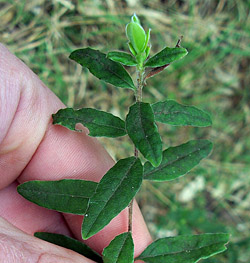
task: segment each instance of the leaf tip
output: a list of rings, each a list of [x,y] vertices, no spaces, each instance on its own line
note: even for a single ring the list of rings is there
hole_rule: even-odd
[[[93,235],[89,230],[88,232],[82,231],[82,239],[85,240],[86,240],[93,236],[95,233]]]
[[[17,188],[16,188],[18,193],[21,194],[21,189],[22,191],[21,186],[22,185],[18,185]]]
[[[74,60],[75,60],[75,56],[76,50],[72,52],[71,52],[69,56],[69,59]]]
[[[162,154],[158,156],[156,160],[156,158],[152,160],[150,160],[150,162],[155,168],[159,166],[161,164],[162,160]]]

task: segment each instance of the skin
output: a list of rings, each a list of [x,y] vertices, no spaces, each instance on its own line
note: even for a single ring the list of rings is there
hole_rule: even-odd
[[[63,127],[52,125],[51,115],[61,108],[66,107],[39,79],[25,64],[9,52],[7,48],[0,44],[0,201],[0,262],[13,263],[54,262],[93,262],[76,253],[33,237],[34,232],[43,231],[64,234],[81,240],[80,231],[83,217],[69,214],[63,214],[37,206],[21,197],[16,191],[16,185],[31,180],[58,180],[68,178],[91,180],[98,182],[101,178],[115,163],[97,140],[87,135],[87,129],[80,133],[70,131]],[[106,247],[115,236],[127,230],[127,209],[125,209],[100,232],[85,242],[100,254],[105,246]],[[137,204],[135,202],[133,218],[133,236],[135,247],[135,256],[139,255],[152,241]]]

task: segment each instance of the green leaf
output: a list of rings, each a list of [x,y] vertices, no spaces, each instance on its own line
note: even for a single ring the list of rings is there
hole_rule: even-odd
[[[103,261],[100,255],[85,244],[79,241],[64,235],[51,233],[43,232],[37,232],[33,235],[36,237],[43,240],[54,244],[65,248],[70,249],[86,257],[95,261],[95,262],[102,263]]]
[[[148,29],[147,33],[146,34],[146,39],[143,49],[143,51],[147,52],[146,53],[146,59],[148,57],[149,53],[151,46],[150,45],[148,46],[149,41],[150,39],[150,35],[151,29]],[[149,50],[145,50],[148,48]]]
[[[118,62],[126,66],[136,66],[137,64],[137,63],[134,57],[128,53],[116,51],[112,51],[114,52],[109,52],[107,55],[108,58],[116,62]]]
[[[28,200],[38,205],[46,208],[55,210],[61,212],[76,214],[80,215],[84,215],[87,208],[88,203],[89,199],[94,193],[97,186],[97,183],[90,181],[79,180],[73,179],[63,179],[65,180],[53,181],[29,181],[22,184],[17,187],[18,193]]]
[[[129,112],[126,119],[126,129],[129,136],[135,145],[138,150],[142,153],[144,157],[150,161],[154,166],[158,166],[162,159],[162,143],[161,138],[158,132],[158,129],[155,123],[154,115],[150,104],[141,102],[137,102],[129,108]]]
[[[193,263],[197,262],[201,259],[205,259],[222,252],[226,250],[225,244],[227,244],[229,240],[229,234],[219,233],[217,234],[186,235],[173,237],[168,237],[157,240],[148,246],[143,252],[137,259],[143,260],[146,263],[161,263],[165,262],[170,263]]]
[[[176,147],[171,147],[167,149],[163,152],[163,156],[161,164],[155,168],[148,161],[144,165],[144,179],[156,181],[169,181],[177,178],[184,175],[194,167],[199,164],[202,159],[208,156],[211,151],[213,146],[211,142],[207,140],[192,140]]]
[[[144,66],[147,67],[160,67],[173,62],[182,58],[189,53],[187,51],[185,48],[180,48],[178,47],[172,48],[167,47],[165,48],[155,55],[147,60]]]
[[[173,100],[167,100],[165,101],[156,103],[151,105],[154,112],[155,118],[156,121],[168,124],[181,126],[185,126],[187,125],[199,127],[204,127],[212,125],[212,121],[210,115],[207,113],[193,106],[188,106],[180,104]]]
[[[102,136],[107,137],[117,137],[126,135],[125,122],[118,117],[106,112],[90,108],[84,108],[77,110],[70,108],[62,109],[57,112],[57,113],[52,115],[53,119],[53,124],[59,124],[68,128],[75,131],[75,126],[78,122],[82,124],[89,129],[89,136],[98,137]]]
[[[115,237],[110,243],[103,251],[103,259],[104,263],[133,263],[134,261],[134,246],[132,236],[130,232],[126,232]]]
[[[133,47],[131,42],[128,42],[129,49],[131,53],[135,56],[137,56],[137,54],[134,48]]]
[[[136,89],[132,80],[130,76],[127,72],[123,67],[123,66],[118,63],[111,60],[106,57],[106,54],[100,52],[100,51],[89,48],[80,49],[76,50],[71,53],[69,58],[75,61],[84,67],[87,67],[92,74],[98,78],[117,87],[133,89],[134,90]]]
[[[82,226],[82,238],[87,239],[95,234],[99,231],[105,226],[117,215],[124,209],[128,206],[130,202],[136,194],[141,186],[143,174],[143,168],[141,164],[140,160],[134,157],[130,157],[125,159],[120,160],[105,174],[98,185],[94,196],[90,199],[88,208],[86,212]]]

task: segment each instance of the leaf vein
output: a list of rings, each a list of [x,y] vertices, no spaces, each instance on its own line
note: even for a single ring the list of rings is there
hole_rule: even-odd
[[[106,202],[106,203],[102,209],[97,215],[95,219],[92,223],[91,225],[90,223],[90,228],[88,228],[91,229],[94,224],[97,220],[100,214],[105,208],[110,201],[118,190],[121,185],[126,178],[127,178],[130,171],[132,167],[137,160],[136,158],[131,164],[129,167],[129,168],[123,177],[122,180],[120,180],[119,184],[115,187],[114,191],[111,196],[110,196]],[[90,198],[90,202],[88,203],[92,203]],[[99,202],[98,200],[97,204]],[[88,213],[88,212],[89,211],[85,212]],[[89,234],[90,230],[88,232]]]
[[[67,120],[75,120],[81,123],[86,124],[94,124],[101,127],[105,126],[103,127],[114,128],[120,130],[125,131],[125,129],[120,127],[115,126],[106,124],[99,124],[92,121],[84,121],[84,119],[71,117],[66,117],[65,115],[64,119]]]
[[[49,195],[62,196],[72,197],[73,199],[73,197],[82,198],[90,198],[87,196],[76,194],[72,194],[58,193],[54,193],[43,191],[38,191],[31,189],[26,189],[21,191],[26,192],[31,192],[39,194]]]
[[[152,258],[160,256],[173,255],[179,254],[185,252],[187,253],[186,250],[182,250],[184,251],[172,252],[162,253],[160,254],[149,256],[150,255],[142,257],[141,259],[146,258]],[[193,251],[209,247],[215,245],[220,244],[224,246],[224,242],[220,241],[222,242],[217,242],[207,245],[202,246],[197,248],[190,249],[190,251]],[[187,250],[189,250],[188,248]],[[139,256],[138,258],[140,258]]]
[[[197,118],[201,120],[205,120],[206,122],[207,118],[197,115],[192,115],[191,113],[184,111],[172,111],[168,110],[170,111],[160,110],[162,111],[154,111],[154,114],[157,115],[171,115],[180,114],[178,113],[184,114],[188,116],[195,117],[197,120]]]
[[[126,80],[120,77],[117,73],[110,69],[110,67],[106,65],[99,59],[98,60],[95,56],[91,56],[88,54],[84,54],[88,57],[92,59],[93,59],[99,63],[111,73],[117,77],[119,79],[123,81],[127,84],[133,89],[135,88]],[[91,73],[93,73],[91,69],[90,68]]]
[[[157,157],[154,151],[153,150],[151,143],[149,141],[147,136],[146,135],[145,130],[142,123],[141,107],[141,106],[140,102],[138,106],[139,114],[140,125],[144,136],[144,138],[140,139],[139,142],[140,142],[145,139],[146,139],[148,145],[149,145],[151,152],[152,154],[153,152],[154,159],[157,160]],[[155,134],[155,132],[151,135],[149,136],[151,136]]]
[[[149,172],[143,175],[145,176],[145,177],[150,175],[161,170],[165,168],[169,165],[171,165],[176,162],[186,158],[188,157],[188,155],[198,152],[207,147],[208,144],[205,145],[198,148],[200,149],[197,149],[193,151],[192,151],[187,154],[180,156],[176,159],[166,163],[166,164],[159,165],[158,167]]]

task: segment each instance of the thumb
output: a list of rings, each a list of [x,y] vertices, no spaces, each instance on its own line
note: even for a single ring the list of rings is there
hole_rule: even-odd
[[[77,253],[67,249],[55,245],[44,241],[37,238],[29,235],[23,232],[12,225],[1,217],[0,218],[0,262],[11,263],[27,263],[25,262],[36,263],[93,263],[95,262],[82,256]]]

